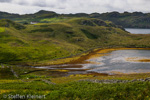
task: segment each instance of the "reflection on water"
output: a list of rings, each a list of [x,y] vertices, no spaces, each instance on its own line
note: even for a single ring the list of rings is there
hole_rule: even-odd
[[[118,51],[114,51],[109,54],[111,55],[101,57],[96,59],[96,60],[95,61],[96,62],[103,63],[100,65],[82,65],[86,68],[90,68],[91,69],[87,71],[89,71],[101,73],[114,73],[118,72],[125,73],[141,73],[150,72],[150,62],[136,62],[127,60],[127,58],[145,58],[150,59],[150,50],[116,50]],[[89,59],[92,60],[93,62],[93,59]],[[97,60],[97,59],[99,59],[101,60]]]
[[[107,55],[103,54],[105,56],[101,56],[96,58],[92,58],[87,60],[89,63],[83,64],[72,64],[58,65],[42,67],[35,67],[41,69],[46,69],[50,71],[57,72],[57,74],[58,76],[60,72],[62,76],[66,76],[74,74],[83,74],[96,72],[97,73],[105,73],[109,74],[124,73],[143,73],[150,72],[150,60],[147,60],[150,59],[150,50],[117,50],[106,54]],[[142,62],[134,60],[130,60],[131,58],[142,59],[143,57],[143,59],[147,58],[146,62]],[[52,73],[51,75],[53,75]]]

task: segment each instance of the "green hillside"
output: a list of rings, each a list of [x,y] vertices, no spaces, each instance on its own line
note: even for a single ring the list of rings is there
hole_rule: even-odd
[[[52,64],[51,60],[75,55],[91,49],[93,48],[104,47],[116,46],[127,47],[149,47],[150,45],[146,43],[150,41],[144,39],[149,37],[145,36],[138,36],[134,35],[134,36],[124,31],[125,30],[121,27],[116,25],[111,22],[93,18],[71,18],[71,19],[49,23],[39,23],[35,25],[22,25],[14,22],[10,20],[6,20],[4,19],[0,20],[0,56],[0,63],[28,65],[34,65],[38,64],[41,65],[45,65]],[[144,41],[140,43],[143,39]]]
[[[149,13],[135,12],[131,13],[127,12],[122,13],[116,12],[111,12],[109,13],[104,13],[99,15],[95,14],[92,14],[91,17],[98,18],[105,20],[109,20],[113,22],[118,25],[120,25],[124,27],[135,28],[150,28],[150,23],[149,25],[150,19],[150,15]]]
[[[28,14],[22,15],[16,14],[12,14],[5,12],[0,12],[0,19],[9,19],[19,23],[28,24],[33,21],[39,22],[42,23],[48,23],[61,22],[65,21],[69,19],[76,18],[80,18],[84,17],[89,18],[96,18],[100,19],[107,20],[111,21],[117,25],[123,26],[125,28],[150,28],[150,13],[135,12],[129,13],[131,12],[118,13],[120,12],[114,12],[100,13],[94,13],[88,14],[84,13],[68,14],[59,14],[55,12],[51,11],[48,11],[42,10],[32,14]]]

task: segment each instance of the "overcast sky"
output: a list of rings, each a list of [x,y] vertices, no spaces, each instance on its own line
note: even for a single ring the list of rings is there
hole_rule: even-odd
[[[54,11],[58,13],[82,13],[80,12],[88,13],[92,13],[96,12],[100,13],[114,11],[122,12],[127,11],[131,12],[138,11],[146,12],[150,12],[150,0],[0,0],[0,11],[4,11],[6,12],[23,14],[28,13],[34,13],[40,10],[45,10]]]

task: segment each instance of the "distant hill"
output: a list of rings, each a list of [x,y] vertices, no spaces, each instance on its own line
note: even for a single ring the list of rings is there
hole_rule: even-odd
[[[0,12],[0,19],[10,19],[20,23],[24,23],[26,22],[28,23],[32,21],[36,21],[41,22],[41,20],[45,19],[46,18],[56,18],[61,17],[61,18],[65,17],[70,18],[79,17],[96,18],[100,19],[107,20],[111,21],[116,24],[124,27],[125,28],[150,28],[150,13],[135,12],[131,13],[127,12],[121,13],[117,12],[101,13],[103,14],[96,13],[88,14],[84,13],[70,14],[58,14],[52,11],[46,11],[42,10],[33,14],[20,15],[18,14],[12,14],[4,12]],[[48,22],[46,21],[46,20],[42,22]],[[47,21],[49,22],[51,21]]]
[[[13,14],[5,12],[1,12],[0,10],[0,19],[10,19],[19,18],[21,16],[18,14]]]
[[[108,13],[104,13],[99,15],[97,14],[91,14],[91,17],[95,18],[99,18],[105,20],[109,20],[113,22],[118,25],[120,25],[124,27],[131,28],[150,28],[150,13],[135,12],[131,13],[127,12],[121,13],[115,12],[112,12]]]
[[[36,15],[39,14],[39,15],[44,14],[57,14],[55,12],[51,11],[39,10],[41,11],[39,11],[35,13]]]

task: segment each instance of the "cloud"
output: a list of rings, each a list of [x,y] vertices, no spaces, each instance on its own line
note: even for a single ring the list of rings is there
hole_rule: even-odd
[[[0,0],[0,2],[11,2],[13,0]]]
[[[78,13],[83,12],[87,13],[100,12],[98,13],[104,12],[117,11],[122,12],[127,11],[131,12],[136,11],[149,12],[150,6],[149,7],[150,1],[150,0],[0,0],[0,10],[4,8],[3,7],[6,9],[5,5],[7,4],[7,8],[9,6],[10,9],[16,9],[14,12],[19,12],[19,13],[24,11],[24,13],[33,12],[39,9],[47,10],[51,10],[55,11],[59,13]],[[12,7],[16,8],[10,8],[13,6],[11,5],[17,5]],[[26,10],[29,9],[31,10]],[[8,9],[7,10],[8,12]]]
[[[52,7],[52,5],[56,5],[54,6],[58,5],[58,6],[62,5],[68,1],[69,0],[0,0],[0,2],[4,3],[2,2],[15,4],[22,5],[34,6],[43,7]]]

